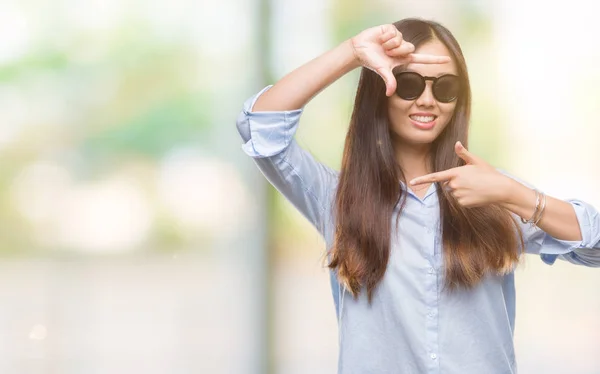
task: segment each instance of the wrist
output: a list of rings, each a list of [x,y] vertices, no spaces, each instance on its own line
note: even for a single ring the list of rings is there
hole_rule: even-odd
[[[529,219],[535,210],[536,196],[536,191],[528,187],[509,177],[508,178],[503,194],[502,203],[503,207],[513,212],[526,219]]]
[[[341,46],[344,51],[345,56],[344,60],[349,71],[351,71],[362,66],[361,60],[357,57],[355,48],[354,47],[352,39],[348,39],[343,42]]]

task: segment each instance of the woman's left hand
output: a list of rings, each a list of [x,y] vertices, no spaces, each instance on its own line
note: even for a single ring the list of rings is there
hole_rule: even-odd
[[[469,152],[459,141],[455,146],[455,151],[459,157],[465,161],[466,165],[418,177],[410,181],[410,185],[414,186],[429,183],[439,182],[443,184],[443,188],[450,191],[461,206],[470,207],[482,206],[495,203],[501,203],[506,200],[511,181],[509,177],[501,173],[485,161]]]

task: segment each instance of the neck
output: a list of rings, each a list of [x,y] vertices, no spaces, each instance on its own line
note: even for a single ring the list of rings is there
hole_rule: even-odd
[[[431,144],[421,144],[417,145],[411,144],[398,144],[395,148],[395,153],[396,159],[404,174],[405,179],[404,183],[412,179],[432,172],[431,161]]]

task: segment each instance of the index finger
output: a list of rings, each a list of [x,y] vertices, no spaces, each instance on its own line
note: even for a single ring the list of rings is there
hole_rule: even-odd
[[[428,183],[447,181],[451,179],[456,175],[453,169],[449,169],[444,171],[428,174],[414,179],[410,181],[410,185],[414,186],[417,185]]]
[[[410,59],[412,63],[433,64],[438,64],[447,63],[451,61],[450,57],[448,56],[441,56],[425,54],[419,54],[413,53],[411,54],[410,55]]]

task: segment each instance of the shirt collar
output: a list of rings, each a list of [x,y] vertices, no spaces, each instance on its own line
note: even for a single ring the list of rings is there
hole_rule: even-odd
[[[406,192],[408,192],[408,194],[412,196],[416,199],[422,202],[423,202],[429,198],[432,194],[436,193],[436,187],[437,183],[432,183],[429,187],[426,193],[423,198],[419,198],[411,189],[407,189],[405,183],[401,181],[400,180],[400,185],[402,190]]]

